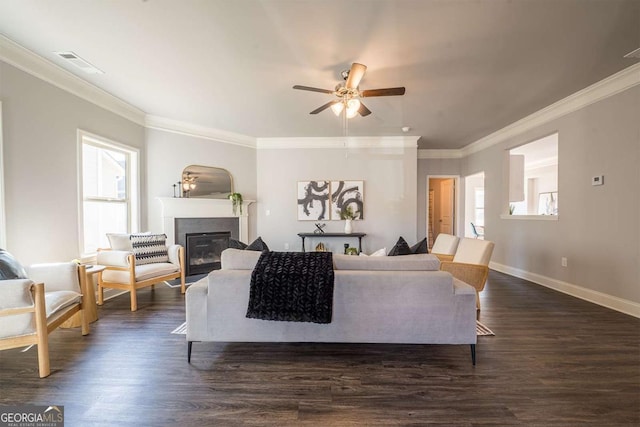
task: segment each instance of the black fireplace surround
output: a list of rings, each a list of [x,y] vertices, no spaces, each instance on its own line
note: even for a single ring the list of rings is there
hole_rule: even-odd
[[[229,239],[239,239],[239,219],[235,217],[229,218],[175,218],[175,242],[185,247],[185,256],[186,276],[201,274],[206,274],[213,270],[220,269],[220,255],[223,250],[229,247]]]

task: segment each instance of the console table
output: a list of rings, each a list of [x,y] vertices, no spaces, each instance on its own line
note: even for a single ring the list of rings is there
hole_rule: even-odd
[[[344,233],[298,233],[302,240],[302,251],[305,252],[305,237],[317,237],[321,238],[328,237],[338,237],[347,238],[352,237],[358,238],[358,253],[362,252],[362,239],[367,233],[348,233],[350,234]]]

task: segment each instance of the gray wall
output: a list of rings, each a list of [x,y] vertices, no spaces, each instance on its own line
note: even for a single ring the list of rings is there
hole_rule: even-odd
[[[162,231],[161,206],[156,197],[173,197],[173,185],[181,180],[182,172],[187,165],[199,165],[225,168],[230,172],[233,178],[235,191],[242,193],[244,200],[256,200],[257,195],[256,182],[256,149],[218,142],[202,138],[184,135],[158,130],[148,129],[146,137],[147,141],[147,160],[148,230],[156,232]],[[249,235],[251,239],[255,238],[256,222],[256,208],[255,203],[249,208]],[[228,207],[231,211],[231,202]]]
[[[144,128],[132,122],[0,61],[0,97],[3,109],[5,205],[7,236],[7,249],[24,264],[70,260],[79,257],[77,170],[77,130],[81,129],[141,149],[141,186],[145,185],[145,173]],[[146,203],[143,190],[141,204],[141,218],[146,218]]]
[[[384,149],[376,148],[359,148],[350,150],[342,149],[261,149],[257,150],[258,180],[258,233],[272,250],[284,251],[287,242],[290,250],[301,250],[299,232],[311,232],[315,229],[314,221],[297,221],[297,182],[308,180],[364,180],[364,221],[353,221],[353,231],[368,233],[363,242],[363,250],[368,253],[386,246],[389,251],[401,234],[412,246],[416,241],[416,206],[417,148]],[[307,249],[320,241],[329,245],[334,252],[343,252],[343,244],[348,242],[355,246],[355,241],[348,241],[337,238],[315,239],[307,244]],[[320,221],[327,223],[325,231],[344,232],[344,221]]]
[[[640,109],[640,85],[538,127],[514,138],[462,159],[461,171],[464,176],[485,170],[485,236],[496,243],[492,261],[620,298],[640,303],[640,166],[640,121],[637,116]],[[500,215],[506,211],[507,178],[504,151],[556,131],[559,132],[559,221],[501,219]],[[592,175],[605,175],[605,186],[593,187],[590,182]],[[568,257],[568,268],[561,267],[561,257]]]

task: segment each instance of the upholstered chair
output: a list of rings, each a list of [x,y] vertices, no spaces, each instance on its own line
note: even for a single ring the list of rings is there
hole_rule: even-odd
[[[483,290],[488,277],[489,270],[488,265],[490,261],[494,247],[494,243],[490,241],[477,239],[465,238],[461,238],[452,261],[442,261],[440,268],[443,271],[448,271],[456,278],[472,286],[476,289],[476,305],[478,310],[480,310],[480,304],[479,293]]]
[[[185,279],[184,251],[181,245],[165,246],[166,236],[154,234],[108,234],[111,250],[99,250],[97,256],[97,264],[106,266],[105,270],[98,274],[98,305],[104,305],[104,288],[112,288],[130,291],[131,311],[137,311],[137,299],[136,290],[170,280],[180,278],[181,282],[181,291],[184,295],[186,290]]]
[[[72,262],[66,263],[41,264],[29,266],[14,278],[0,281],[0,350],[37,345],[39,372],[40,378],[47,377],[50,373],[49,348],[48,335],[63,323],[78,313],[80,314],[82,335],[89,335],[89,323],[84,308],[89,306],[85,267]]]
[[[451,261],[453,258],[457,248],[460,239],[457,236],[441,233],[437,236],[431,251],[431,253],[436,256],[442,261]]]

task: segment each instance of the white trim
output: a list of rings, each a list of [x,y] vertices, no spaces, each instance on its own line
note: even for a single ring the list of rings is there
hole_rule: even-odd
[[[257,138],[257,149],[326,149],[357,148],[416,148],[419,136],[365,136],[361,137],[310,137],[264,138]]]
[[[92,84],[11,40],[0,34],[0,60],[5,62],[21,70],[68,92],[140,125],[144,125],[144,117],[145,113],[141,110]]]
[[[3,145],[3,128],[2,101],[0,101],[0,248],[6,249],[7,239],[6,232],[5,193],[4,176],[5,172],[3,152],[4,152]]]
[[[463,157],[462,150],[458,149],[418,149],[418,160],[429,159],[458,159]]]
[[[249,136],[222,130],[207,127],[153,115],[147,115],[145,119],[145,127],[149,128],[178,134],[201,138],[223,143],[242,146],[252,148],[256,148],[256,138]]]
[[[626,90],[640,83],[640,63],[637,63],[584,89],[577,92],[503,128],[466,146],[461,150],[464,157],[485,149],[551,121]]]
[[[528,280],[535,283],[583,300],[588,301],[607,308],[640,318],[640,304],[632,301],[589,289],[573,284],[516,268],[493,262],[490,262],[489,267],[494,270],[520,278]]]
[[[522,215],[500,214],[500,219],[513,220],[532,220],[553,221],[559,221],[559,215]]]

